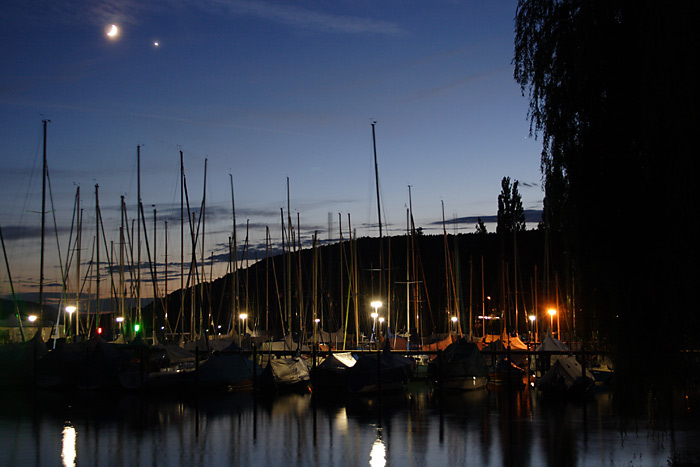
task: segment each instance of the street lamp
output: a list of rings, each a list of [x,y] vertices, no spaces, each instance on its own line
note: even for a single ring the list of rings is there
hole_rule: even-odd
[[[124,335],[123,328],[124,317],[118,316],[120,317],[116,317],[115,321],[118,323],[119,329],[120,334]]]
[[[557,312],[556,309],[552,308],[551,307],[548,311],[548,312],[550,316],[550,331],[552,334],[553,336],[553,319]],[[558,334],[557,337],[558,339]]]
[[[532,339],[533,330],[535,329],[536,321],[536,316],[534,315],[529,315],[528,317],[531,323],[530,329],[531,337]],[[536,333],[535,334],[536,336]]]
[[[313,340],[314,338],[314,343],[315,345],[318,341],[317,334],[317,329],[319,322],[320,324],[320,320],[319,318],[315,318],[314,321],[314,333]]]
[[[378,308],[382,307],[382,302],[378,300],[377,300],[370,302],[370,306],[374,309],[374,311],[371,315],[374,321],[373,320],[372,335],[370,341],[371,342],[373,341],[375,330],[376,324],[376,320],[379,315],[378,314]]]
[[[243,328],[244,331],[245,329],[245,320],[246,320],[248,316],[247,313],[242,313],[238,316],[241,321]],[[241,333],[239,329],[239,347],[241,347],[241,337],[242,331]]]
[[[29,322],[33,323],[37,320],[37,316],[35,315],[29,315],[27,318]]]
[[[68,331],[69,332],[65,334],[69,334],[72,326],[72,314],[77,310],[76,306],[70,305],[69,305],[65,307],[65,311],[67,312],[69,316]]]
[[[453,323],[453,328],[456,336],[457,332],[457,326],[458,318],[455,316],[454,316],[450,318],[452,323]]]
[[[379,324],[379,328],[378,332],[381,337],[382,334],[382,330],[383,324],[385,320],[385,318],[384,317],[380,317],[378,318]]]
[[[376,322],[378,315],[378,313],[377,312],[373,312],[372,311],[371,316],[373,319],[373,323],[372,332],[370,340],[370,342],[373,342],[374,340],[374,336],[375,332]]]

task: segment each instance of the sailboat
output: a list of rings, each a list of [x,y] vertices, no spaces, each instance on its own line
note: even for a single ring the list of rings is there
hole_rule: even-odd
[[[16,307],[16,316],[21,335],[22,342],[6,344],[0,347],[0,367],[3,368],[2,387],[21,387],[33,385],[35,380],[37,364],[40,358],[48,353],[48,349],[43,338],[44,310],[44,296],[43,292],[44,280],[44,253],[45,231],[46,196],[47,162],[47,128],[48,120],[43,120],[43,151],[42,184],[41,233],[41,248],[40,271],[38,328],[33,338],[26,342],[19,312]],[[5,251],[4,237],[2,243],[8,275],[10,270]]]
[[[439,356],[428,364],[428,371],[431,381],[444,389],[455,390],[472,390],[485,388],[488,383],[488,371],[477,345],[462,337],[448,346]]]

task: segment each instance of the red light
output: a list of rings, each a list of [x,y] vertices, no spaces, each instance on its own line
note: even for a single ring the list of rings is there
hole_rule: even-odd
[[[98,336],[100,334],[102,334],[102,328],[100,327],[97,328],[97,332]]]

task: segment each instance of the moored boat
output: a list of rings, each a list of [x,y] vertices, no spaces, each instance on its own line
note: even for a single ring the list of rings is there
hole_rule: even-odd
[[[340,353],[330,353],[321,363],[311,370],[311,378],[315,392],[329,394],[345,393],[349,391],[348,384],[348,370],[355,365],[356,360],[350,352],[342,352]]]
[[[260,390],[270,392],[274,391],[287,392],[296,392],[307,393],[311,392],[311,380],[308,366],[304,360],[299,356],[275,358],[269,360],[268,364],[263,371],[261,375],[261,379]]]
[[[457,390],[471,390],[485,388],[488,383],[488,369],[485,365],[481,354],[476,344],[469,342],[465,338],[461,338],[451,344],[434,359],[428,366],[428,371],[432,381],[444,389]]]
[[[362,355],[357,358],[357,362],[347,371],[347,386],[353,394],[367,394],[379,392],[389,392],[403,390],[413,375],[416,364],[413,359],[400,355],[391,352],[390,348],[387,344],[382,351],[375,353]]]
[[[595,383],[593,375],[586,369],[584,375],[584,369],[576,359],[574,355],[562,357],[555,361],[545,375],[537,381],[536,387],[543,393],[549,395],[572,397],[584,397],[590,393]]]

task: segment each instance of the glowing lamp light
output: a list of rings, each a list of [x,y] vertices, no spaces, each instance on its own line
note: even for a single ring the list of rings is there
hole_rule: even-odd
[[[116,320],[116,322],[121,323],[124,321],[124,317],[117,317]]]
[[[70,305],[65,307],[65,311],[70,314],[71,314],[77,310],[76,306]]]
[[[534,323],[536,320],[536,316],[534,315],[529,315],[529,317],[528,317],[531,323]]]
[[[37,316],[35,315],[29,315],[27,318],[29,322],[33,322],[32,323],[36,321],[37,320]]]
[[[140,324],[134,324],[134,332],[137,333],[139,332],[140,328]]]
[[[247,313],[242,313],[239,315],[239,319],[243,320],[247,319],[248,316]]]
[[[548,311],[548,312],[550,316],[550,332],[554,333],[553,332],[554,328],[553,323],[553,319],[557,312],[556,309],[552,308],[551,307]],[[557,338],[559,337],[559,333],[557,329]]]
[[[101,327],[98,327],[97,330],[97,334],[100,335],[102,334],[103,330]]]

